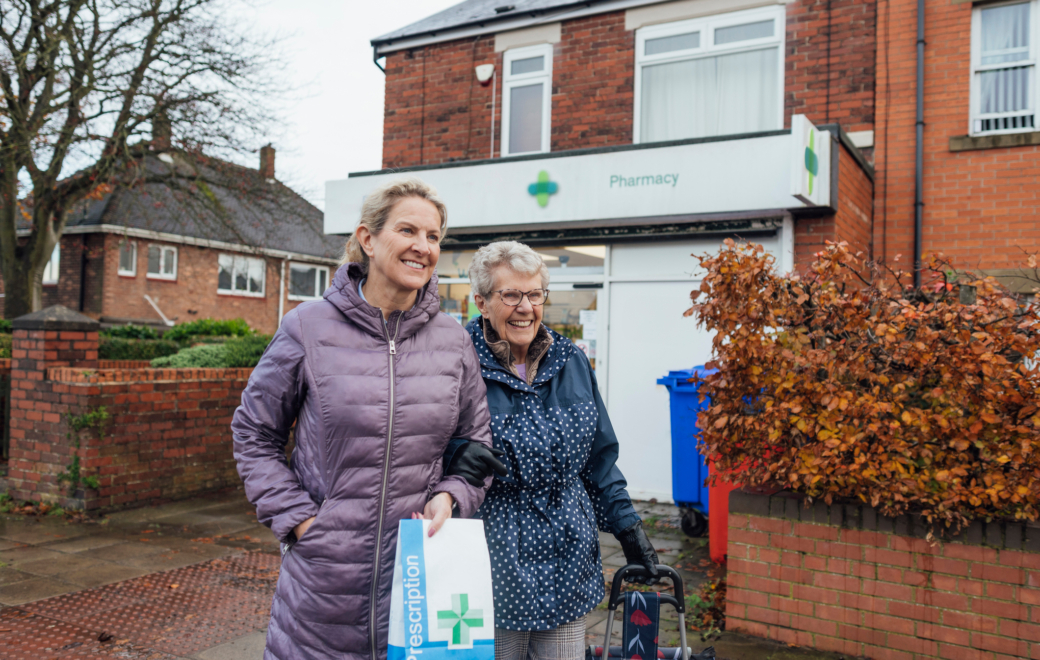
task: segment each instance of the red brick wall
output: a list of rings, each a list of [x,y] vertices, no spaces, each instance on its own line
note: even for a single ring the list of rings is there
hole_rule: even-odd
[[[383,167],[388,168],[486,158],[490,147],[491,87],[481,87],[475,80],[473,66],[492,62],[501,77],[502,56],[493,52],[494,36],[436,44],[419,50],[393,52],[386,57]],[[825,0],[799,0],[787,6],[785,114],[804,113],[815,123],[840,122],[845,130],[864,130],[874,128],[875,1],[831,0],[829,102],[827,64],[828,24]],[[632,143],[635,32],[624,30],[624,12],[612,12],[576,19],[562,23],[560,42],[554,45],[551,149],[555,151]],[[498,80],[495,124],[496,156],[500,151],[502,85]]]
[[[1034,146],[955,152],[949,150],[950,138],[967,135],[969,111],[971,3],[955,4],[945,0],[926,0],[924,192],[923,247],[926,252],[942,251],[953,257],[960,266],[976,268],[1018,268],[1023,260],[1022,249],[1035,252],[1040,241],[1040,147]],[[878,170],[876,240],[876,256],[890,260],[902,253],[905,265],[913,256],[916,59],[916,0],[892,0],[880,10],[879,27],[877,111],[879,128],[875,136],[875,162]]]
[[[93,509],[119,507],[181,498],[238,484],[229,429],[231,418],[252,370],[248,369],[87,370],[96,364],[97,333],[16,330],[12,364],[11,456],[7,484],[14,498],[56,502],[65,507]],[[81,448],[74,449],[69,418],[98,410],[103,406],[110,416],[101,435],[94,427],[80,432]],[[58,482],[58,475],[67,469],[76,450],[80,458],[82,477],[98,477],[98,490],[81,485],[79,492],[69,495],[67,485]],[[53,366],[71,362],[69,367]],[[86,359],[93,355],[93,365]]]
[[[798,500],[777,503],[782,498],[740,494],[731,499],[728,554],[727,630],[744,632],[798,645],[880,660],[919,660],[938,658],[953,660],[1004,660],[1040,657],[1040,537],[1026,537],[1037,529],[1017,524],[975,524],[958,541],[929,543],[910,518],[888,519],[879,517],[868,507],[817,504],[806,510]]]
[[[814,260],[814,254],[825,248],[827,241],[847,241],[854,250],[869,256],[874,183],[844,145],[839,142],[832,142],[832,148],[838,149],[839,184],[837,213],[830,216],[797,218],[795,225],[795,268],[802,269]]]
[[[584,148],[631,144],[633,132],[635,31],[625,31],[624,11],[590,16],[562,23],[561,40],[554,49],[551,152]]]
[[[785,73],[785,122],[794,114],[805,114],[815,123],[840,123],[845,132],[874,129],[875,46],[877,1],[873,0],[801,0],[787,6],[787,21]],[[828,58],[828,31],[831,37]]]

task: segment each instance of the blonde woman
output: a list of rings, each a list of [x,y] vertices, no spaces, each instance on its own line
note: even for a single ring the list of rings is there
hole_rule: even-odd
[[[483,500],[487,482],[470,485],[462,476],[444,476],[441,458],[450,439],[457,438],[463,455],[480,455],[490,444],[489,417],[478,358],[464,329],[440,312],[435,271],[447,222],[447,210],[433,189],[417,179],[394,181],[366,197],[358,228],[347,244],[344,260],[322,300],[303,304],[286,315],[277,334],[253,373],[232,424],[238,469],[258,516],[283,543],[282,567],[272,606],[264,659],[321,658],[377,659],[386,657],[388,620],[398,521],[417,513],[433,521],[431,536],[456,507],[462,516],[472,516]],[[296,445],[290,466],[285,460],[285,443],[294,424]]]

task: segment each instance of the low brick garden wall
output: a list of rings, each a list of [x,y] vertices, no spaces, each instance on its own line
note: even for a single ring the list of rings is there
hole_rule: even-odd
[[[1013,658],[1040,659],[1040,527],[1018,523],[975,523],[953,539],[929,543],[925,524],[914,517],[885,518],[868,506],[815,503],[807,509],[800,497],[787,494],[766,495],[738,491],[731,494],[728,552],[727,630],[743,632],[801,646],[881,660],[1009,660]]]
[[[141,369],[138,364],[116,365],[123,368],[99,368],[97,323],[63,308],[58,319],[31,318],[57,309],[51,308],[14,321],[11,373],[10,458],[6,486],[16,499],[52,502],[68,508],[107,509],[168,501],[241,484],[234,463],[230,423],[252,369]],[[108,421],[75,430],[87,417],[104,409]],[[78,456],[79,482],[60,476],[74,474],[74,458]]]

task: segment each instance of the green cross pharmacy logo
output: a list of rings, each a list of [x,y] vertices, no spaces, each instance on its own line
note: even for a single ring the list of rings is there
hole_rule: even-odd
[[[452,645],[468,645],[470,641],[470,628],[484,628],[483,613],[481,609],[469,609],[468,594],[452,594],[452,609],[437,611],[438,629],[452,628]]]
[[[813,191],[814,177],[819,173],[819,159],[815,151],[815,130],[810,130],[809,143],[805,150],[804,161],[805,167],[808,172],[808,193],[811,197]]]
[[[558,190],[558,184],[554,182],[550,181],[548,173],[544,170],[538,172],[537,182],[533,183],[528,186],[528,192],[537,199],[539,206],[543,208],[547,206],[549,199],[549,195],[555,194]]]

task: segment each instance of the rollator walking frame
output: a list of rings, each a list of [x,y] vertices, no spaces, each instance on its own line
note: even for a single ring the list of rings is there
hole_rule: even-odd
[[[607,660],[610,656],[610,642],[615,613],[619,605],[624,602],[623,584],[625,577],[649,577],[649,573],[645,567],[639,564],[629,564],[617,570],[612,581],[609,601],[605,635],[602,651],[601,660]],[[660,603],[673,605],[678,614],[678,620],[682,660],[690,660],[690,650],[687,645],[685,622],[685,602],[682,578],[677,571],[669,566],[658,564],[657,568],[660,577],[665,577],[671,580],[674,594],[660,593]],[[709,657],[714,658],[713,650]]]

